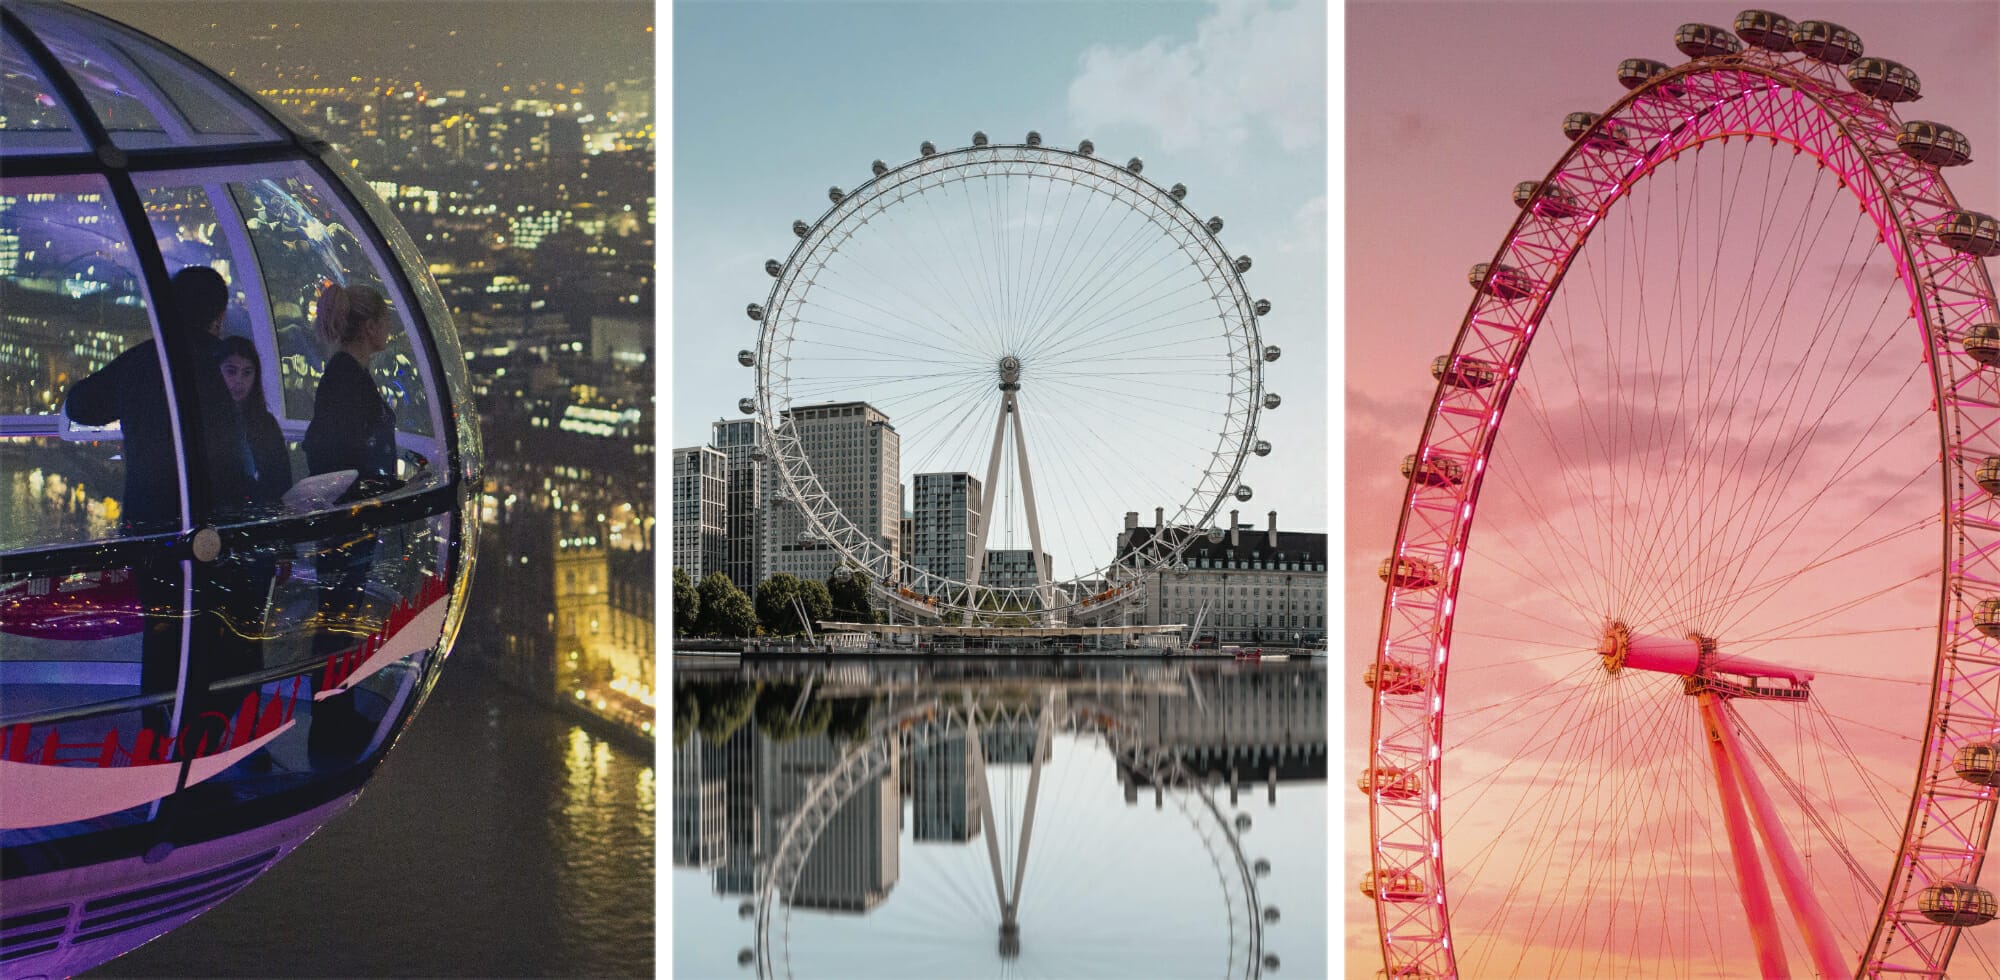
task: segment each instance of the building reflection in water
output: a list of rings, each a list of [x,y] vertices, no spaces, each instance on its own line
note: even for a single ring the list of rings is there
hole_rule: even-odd
[[[740,928],[723,936],[690,927],[699,913],[676,910],[678,941],[696,948],[696,975],[731,976],[737,962],[760,975],[965,975],[1042,964],[1054,976],[1215,974],[1253,976],[1274,972],[1288,953],[1296,964],[1324,963],[1324,881],[1273,889],[1258,860],[1325,866],[1326,672],[1317,666],[1260,664],[855,661],[841,664],[765,663],[722,668],[681,661],[675,674],[671,856],[676,868],[706,871],[712,897],[733,907]],[[1252,834],[1252,805],[1257,821],[1284,815],[1292,829]],[[1308,787],[1292,812],[1276,806],[1288,787]],[[1283,893],[1285,933],[1265,910]]]

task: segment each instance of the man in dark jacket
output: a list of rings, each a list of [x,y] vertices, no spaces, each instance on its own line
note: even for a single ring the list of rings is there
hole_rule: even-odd
[[[221,728],[203,712],[227,716],[227,698],[216,699],[207,692],[209,682],[233,672],[243,660],[243,640],[221,627],[222,598],[216,569],[186,562],[164,551],[134,561],[135,580],[144,615],[141,674],[142,694],[172,693],[181,687],[183,622],[187,622],[186,697],[181,715],[179,757],[215,751]],[[219,522],[246,511],[254,482],[248,442],[215,362],[214,353],[229,298],[228,285],[214,269],[198,266],[181,269],[172,279],[172,300],[180,321],[162,324],[161,336],[176,356],[176,385],[194,391],[197,417],[183,420],[183,437],[190,439],[188,471],[206,477],[209,504],[191,516],[196,525]],[[156,341],[146,340],[69,389],[62,408],[70,421],[90,426],[120,424],[125,472],[122,525],[128,534],[143,535],[180,529],[180,460],[174,440],[168,390]],[[162,735],[172,734],[169,707],[163,704],[143,711],[144,724]]]

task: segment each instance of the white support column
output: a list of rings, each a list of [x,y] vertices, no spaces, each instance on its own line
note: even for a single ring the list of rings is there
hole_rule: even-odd
[[[1039,531],[1038,513],[1035,501],[1024,431],[1014,392],[1007,392],[1005,414],[1013,417],[1016,454],[1023,495],[1031,547],[1030,563],[1036,572],[1037,594],[1041,596],[1044,611],[1042,618],[1046,621],[1048,609],[1054,605],[1051,586],[1052,570],[1045,565],[1045,555]]]
[[[986,758],[976,718],[976,708],[967,712],[967,737],[972,741],[972,755],[976,772],[971,774],[979,787],[981,811],[985,826],[986,847],[995,889],[997,903],[1005,917],[1009,907],[1003,882],[1001,857],[999,851],[998,832],[993,810],[986,771]]]

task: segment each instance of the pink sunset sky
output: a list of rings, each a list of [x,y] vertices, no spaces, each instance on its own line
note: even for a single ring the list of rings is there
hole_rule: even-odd
[[[1509,195],[1517,181],[1541,178],[1568,147],[1560,123],[1568,111],[1602,111],[1625,94],[1613,71],[1628,56],[1681,64],[1672,33],[1683,21],[1730,25],[1739,3],[1352,3],[1346,6],[1346,319],[1345,727],[1348,764],[1334,783],[1345,804],[1345,868],[1333,885],[1345,905],[1348,976],[1372,977],[1380,966],[1372,908],[1355,887],[1368,866],[1368,812],[1352,781],[1366,765],[1370,691],[1359,681],[1377,643],[1384,594],[1375,564],[1390,551],[1406,482],[1397,465],[1415,447],[1434,388],[1427,364],[1449,348],[1473,294],[1465,279],[1469,266],[1490,259],[1518,212]],[[1824,3],[1779,10],[1780,14],[1840,22],[1863,37],[1867,54],[1901,61],[1921,75],[1924,98],[1898,110],[1902,118],[1946,121],[1971,137],[1975,162],[1946,174],[1964,207],[2000,214],[2000,2],[1936,3]],[[1871,686],[1882,650],[1908,648],[1912,637],[1891,632],[1935,615],[1935,579],[1887,595],[1866,613],[1833,620],[1846,629],[1879,628],[1886,638],[1813,644],[1813,665],[1825,673],[1822,721],[1866,716],[1887,727],[1847,726],[1854,753],[1875,763],[1916,755],[1894,718],[1921,716],[1920,664],[1891,685]],[[1829,442],[1882,449],[1877,466],[1852,473],[1863,498],[1830,502],[1823,521],[1875,528],[1936,511],[1936,496],[1902,496],[1881,515],[1863,505],[1872,488],[1885,495],[1905,485],[1899,474],[1935,464],[1936,442],[1899,438],[1886,428],[1924,413],[1924,398],[1897,400],[1895,386],[1916,358],[1889,338],[1882,370],[1867,374],[1856,392],[1820,393],[1830,412]],[[1505,767],[1509,754],[1526,750],[1536,768],[1604,763],[1637,769],[1614,745],[1642,721],[1579,715],[1594,743],[1573,747],[1499,724],[1491,742],[1465,752],[1482,776],[1444,787],[1447,827],[1464,826],[1469,843],[1512,822],[1520,801],[1542,791],[1528,770]],[[1486,684],[1454,683],[1446,707],[1447,745],[1503,714],[1566,717],[1553,681],[1579,665],[1559,657],[1526,664],[1527,648],[1497,642],[1480,651],[1460,639],[1453,671],[1487,668]],[[1566,438],[1557,430],[1535,440],[1504,425],[1471,547],[1526,564],[1563,564],[1564,543],[1526,525],[1553,518],[1534,509],[1525,475],[1500,476],[1504,463],[1545,463]],[[1869,270],[1837,242],[1799,267],[1803,293],[1859,281],[1856,295],[1812,310],[1856,327],[1893,328],[1907,301],[1881,303],[1886,265]],[[1572,867],[1603,861],[1671,861],[1688,847],[1671,829],[1641,828],[1635,837],[1594,853],[1522,852],[1509,843],[1459,849],[1449,830],[1446,854],[1474,854],[1494,869],[1525,861]],[[1880,575],[1885,590],[1936,553],[1934,534],[1887,549],[1881,560],[1798,579],[1780,601],[1808,609],[1822,590],[1836,596],[1857,575]],[[1646,806],[1666,793],[1705,803],[1715,792],[1702,766],[1659,765],[1656,781],[1622,787],[1625,805]],[[1523,593],[1519,581],[1468,561],[1465,589],[1474,592],[1476,569],[1494,609],[1483,622],[1518,638],[1500,607]],[[1703,974],[1700,964],[1649,962],[1659,951],[1637,934],[1595,968]],[[1733,889],[1703,884],[1719,945],[1733,950],[1743,942]],[[1481,972],[1576,975],[1578,967],[1508,950]],[[1646,915],[1693,935],[1702,929],[1664,896]],[[1846,240],[1857,218],[1845,200],[1822,234]],[[1663,419],[1631,413],[1623,421],[1671,440]],[[1652,738],[1678,739],[1676,720],[1646,717]],[[1891,806],[1900,821],[1910,774],[1903,772]],[[1772,355],[1770,364],[1823,364],[1807,355]],[[1990,964],[1962,950],[1954,973]],[[1827,197],[1795,197],[1786,207],[1810,208]],[[1738,489],[1730,475],[1711,484],[1722,493]],[[1778,317],[1780,337],[1801,327]],[[1457,933],[1467,955],[1477,936]],[[1460,631],[1476,622],[1468,601]],[[1692,711],[1685,698],[1662,712]],[[1502,932],[1518,927],[1502,913]]]

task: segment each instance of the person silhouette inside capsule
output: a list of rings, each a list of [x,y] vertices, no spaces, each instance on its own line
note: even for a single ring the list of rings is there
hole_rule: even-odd
[[[255,345],[244,336],[222,337],[216,347],[217,365],[237,419],[244,431],[252,465],[250,499],[253,506],[265,513],[277,513],[285,493],[292,485],[291,461],[281,429],[266,403],[261,380],[260,358]]]
[[[353,471],[356,479],[340,500],[351,501],[387,493],[403,486],[396,476],[395,416],[373,380],[368,364],[388,345],[392,312],[382,292],[367,286],[330,283],[321,288],[314,325],[322,344],[331,351],[315,394],[313,416],[302,441],[310,476]],[[326,542],[316,561],[319,596],[319,626],[313,641],[315,654],[334,655],[361,642],[382,618],[371,613],[368,587],[379,542],[371,529],[339,541]],[[363,751],[373,726],[360,714],[352,692],[344,692],[316,702],[309,737],[309,753],[315,768],[335,768],[353,760]]]
[[[182,450],[188,455],[185,471],[189,487],[201,487],[187,516],[195,527],[242,516],[247,511],[253,490],[250,448],[215,363],[218,335],[231,298],[227,283],[215,269],[191,265],[172,276],[170,299],[175,318],[162,322],[158,342],[147,339],[67,390],[62,411],[71,422],[91,426],[119,425],[125,476],[120,528],[129,537],[181,530]],[[172,693],[182,684],[182,623],[188,621],[186,677],[187,705],[182,733],[209,707],[208,684],[241,658],[229,654],[239,645],[218,618],[226,589],[208,570],[195,567],[178,548],[162,547],[134,559],[134,577],[143,616],[140,688],[143,694]],[[158,703],[142,710],[142,723],[163,737],[171,735],[171,705]],[[162,354],[175,375],[171,392],[161,368]],[[183,738],[181,752],[198,755],[204,748]],[[176,443],[176,417],[182,442]]]
[[[395,416],[374,382],[369,366],[373,356],[386,349],[390,336],[391,309],[382,293],[370,287],[329,283],[319,292],[314,329],[330,352],[315,395],[312,420],[302,442],[310,475],[356,470],[356,484],[347,494],[349,500],[376,495],[396,488]]]
[[[258,515],[282,514],[285,494],[292,484],[292,465],[283,432],[266,403],[262,385],[259,351],[248,338],[233,335],[222,337],[216,347],[216,367],[247,440],[252,464],[250,506]],[[219,570],[227,579],[228,594],[225,604],[229,630],[241,639],[240,662],[232,664],[232,673],[248,673],[264,666],[260,647],[280,563],[274,555],[253,551],[233,556],[226,569]]]

